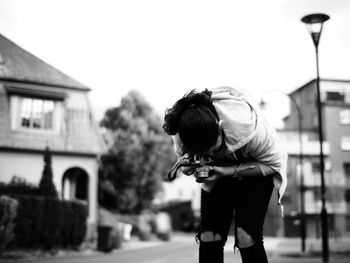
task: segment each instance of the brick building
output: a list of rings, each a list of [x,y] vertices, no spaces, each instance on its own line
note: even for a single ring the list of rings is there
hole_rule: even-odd
[[[325,165],[326,205],[329,216],[329,232],[332,237],[350,237],[350,231],[350,80],[321,79],[320,84],[323,122]],[[317,108],[316,103],[316,80],[312,80],[293,92],[289,94],[298,105],[302,114],[302,141],[303,163],[302,172],[304,180],[304,200],[307,231],[307,237],[321,237],[320,211],[321,207],[320,194],[320,174],[318,128]],[[291,104],[290,114],[285,120],[285,128],[278,132],[285,143],[289,154],[288,175],[289,181],[285,199],[286,207],[286,216],[284,222],[284,233],[288,236],[296,236],[300,234],[299,227],[300,223],[299,214],[301,210],[300,193],[299,140],[297,131],[298,123],[298,113],[295,105]]]

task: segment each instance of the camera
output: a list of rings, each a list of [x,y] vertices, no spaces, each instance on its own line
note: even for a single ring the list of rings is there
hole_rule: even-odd
[[[190,157],[190,165],[194,167],[194,174],[197,179],[202,179],[206,178],[210,176],[210,172],[209,165],[212,165],[213,161],[211,157],[203,155],[202,156],[196,155]]]
[[[192,155],[187,159],[190,161],[185,164],[182,163],[183,159],[180,158],[174,165],[171,169],[168,174],[168,178],[170,181],[175,180],[178,169],[183,166],[188,166],[193,167],[194,171],[194,174],[198,182],[202,179],[208,178],[211,174],[210,175],[211,171],[208,166],[212,166],[214,164],[214,160],[209,156],[203,155]]]

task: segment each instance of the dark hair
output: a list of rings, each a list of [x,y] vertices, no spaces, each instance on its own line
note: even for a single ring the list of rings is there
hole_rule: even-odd
[[[170,135],[174,135],[178,133],[186,151],[192,153],[201,154],[206,152],[213,146],[214,146],[218,138],[219,133],[217,113],[211,99],[211,92],[207,89],[202,92],[200,92],[193,90],[188,93],[182,98],[176,102],[174,106],[166,111],[164,119],[164,123],[163,127],[166,133]]]

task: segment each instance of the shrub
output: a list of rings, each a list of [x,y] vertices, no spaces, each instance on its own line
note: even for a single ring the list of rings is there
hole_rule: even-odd
[[[85,238],[87,211],[86,206],[72,201],[63,201],[53,198],[22,196],[18,196],[17,199],[19,200],[18,215],[16,219],[14,246],[17,248],[32,249],[40,249],[49,250],[55,248],[78,248]]]
[[[37,196],[39,195],[39,191],[38,187],[34,185],[29,183],[24,179],[18,176],[14,175],[11,180],[8,184],[0,182],[0,195],[6,195],[10,196],[23,195]]]
[[[55,186],[53,182],[53,175],[51,165],[51,153],[48,147],[46,147],[44,153],[44,167],[39,185],[39,191],[41,195],[54,198],[58,198],[58,194],[56,190]]]
[[[4,250],[9,243],[14,237],[14,220],[16,216],[17,212],[18,203],[16,200],[6,196],[0,196],[0,253]]]
[[[88,212],[86,205],[72,201],[64,201],[64,207],[69,207],[68,211],[71,211],[67,216],[63,209],[62,217],[64,218],[67,225],[64,225],[62,229],[69,229],[69,232],[67,234],[67,239],[63,241],[65,241],[64,247],[78,248],[84,240],[87,228],[86,223]]]

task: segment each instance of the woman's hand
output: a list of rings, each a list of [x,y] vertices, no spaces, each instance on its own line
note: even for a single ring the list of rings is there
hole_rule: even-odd
[[[233,172],[233,167],[231,166],[208,166],[209,170],[209,176],[205,178],[200,177],[199,179],[197,176],[196,181],[200,183],[207,182],[212,182],[216,181],[220,178],[224,176],[232,176]]]
[[[219,177],[228,176],[232,176],[233,174],[234,169],[233,166],[211,166],[210,169],[214,175],[217,175]]]

